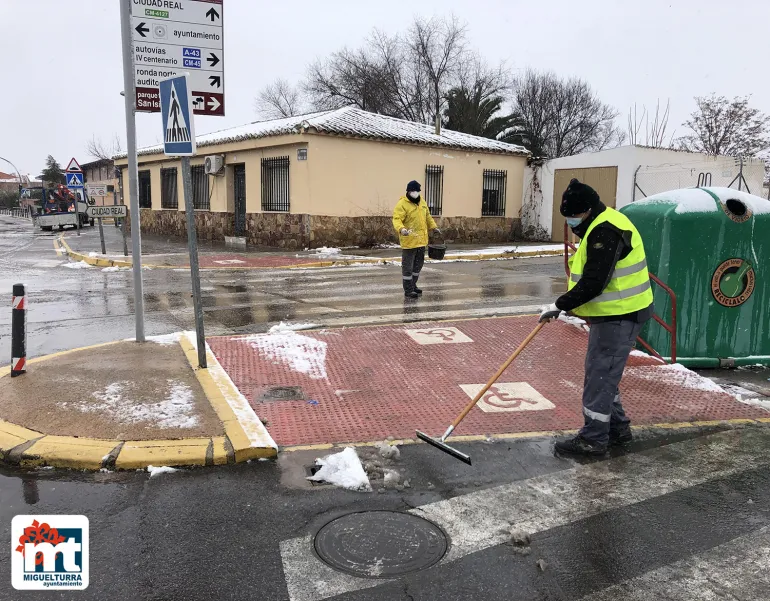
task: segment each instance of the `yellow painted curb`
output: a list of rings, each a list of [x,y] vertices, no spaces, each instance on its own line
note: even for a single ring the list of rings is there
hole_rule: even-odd
[[[291,265],[277,266],[239,266],[201,267],[201,270],[252,270],[305,269],[324,268],[340,266],[368,264],[377,265],[388,265],[400,261],[399,257],[381,258],[362,257],[355,259],[345,259],[311,262]],[[545,250],[543,251],[525,251],[510,253],[498,253],[463,255],[447,255],[441,260],[426,259],[426,263],[438,263],[452,261],[480,261],[549,256],[563,256],[563,250]],[[132,261],[108,259],[93,257],[72,250],[66,241],[63,234],[59,238],[60,243],[65,249],[67,254],[76,260],[85,262],[90,265],[98,267],[132,267]],[[143,267],[153,269],[189,269],[189,266],[179,265],[165,265],[143,264]]]
[[[197,368],[198,361],[197,350],[184,334],[180,338],[180,344],[207,398],[223,425],[227,438],[232,446],[236,463],[258,458],[269,458],[277,456],[277,449],[270,447],[254,447],[229,403],[227,401],[220,387],[225,383],[217,384],[206,369]],[[208,364],[212,365],[218,362],[215,356],[207,348],[207,358]],[[232,390],[233,394],[239,394],[238,390]]]
[[[218,466],[237,460],[276,456],[276,449],[248,449],[235,456],[231,439],[225,436],[171,440],[133,441],[109,440],[52,435],[47,435],[0,419],[0,459],[25,467],[47,466],[64,468],[96,470],[108,463],[109,456],[120,446],[115,463],[116,469],[130,469],[145,468],[150,465],[163,466],[203,466],[207,464],[207,456],[212,448],[208,462]],[[77,352],[117,344],[122,341],[114,341],[60,352],[32,359],[28,363],[38,363]],[[239,424],[223,421],[226,430],[238,439]],[[0,379],[10,375],[10,366],[0,368]],[[228,421],[237,421],[230,410]],[[202,370],[193,370],[199,375]],[[22,447],[12,453],[18,447]]]
[[[43,434],[14,424],[6,421],[0,420],[0,457],[4,457],[12,449],[20,445],[36,439],[41,438]]]
[[[675,430],[696,428],[725,425],[746,425],[755,424],[759,425],[770,424],[770,418],[747,419],[742,417],[733,419],[686,422],[664,423],[631,426],[632,430],[637,431],[656,429],[666,429]],[[544,438],[577,433],[578,429],[564,429],[566,430],[537,431],[483,435],[460,435],[451,437],[451,442],[461,443],[466,442],[478,442],[488,440],[503,440]],[[282,447],[282,452],[313,451],[320,451],[348,447],[363,447],[379,445],[382,441],[375,441],[313,444]],[[418,439],[402,439],[393,441],[393,444],[400,445],[426,444]]]
[[[35,442],[21,454],[20,463],[21,467],[30,467],[44,465],[63,468],[85,469],[96,470],[101,467],[106,457],[120,442],[115,440],[101,440],[63,436],[48,435]]]
[[[204,466],[206,462],[206,456],[211,438],[190,438],[189,439],[171,440],[132,441],[124,443],[115,463],[115,467],[119,469],[130,469],[145,468],[150,465],[157,466]]]
[[[63,245],[66,251],[67,255],[76,260],[82,261],[90,265],[98,267],[132,267],[132,262],[120,260],[107,259],[98,257],[92,257],[72,250],[62,234],[59,239],[61,245]]]

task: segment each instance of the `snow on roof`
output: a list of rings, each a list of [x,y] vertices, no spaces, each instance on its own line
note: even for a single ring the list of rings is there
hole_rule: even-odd
[[[736,199],[741,201],[755,214],[770,214],[770,201],[751,194],[730,188],[720,187],[710,187],[706,188],[690,188],[674,190],[656,194],[635,202],[634,205],[665,204],[676,205],[676,214],[693,213],[718,212],[719,208],[712,194],[716,195],[721,203],[725,204],[728,199]]]
[[[271,136],[313,133],[442,147],[485,152],[521,155],[525,156],[529,154],[524,147],[468,134],[442,129],[440,136],[435,134],[433,126],[380,115],[349,106],[338,109],[273,120],[258,122],[197,136],[195,141],[199,147],[263,138]],[[156,145],[139,149],[139,156],[162,153],[162,146]],[[126,158],[125,152],[114,158]]]

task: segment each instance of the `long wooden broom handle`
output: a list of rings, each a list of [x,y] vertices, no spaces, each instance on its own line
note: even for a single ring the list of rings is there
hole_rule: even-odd
[[[456,428],[459,424],[484,395],[488,390],[498,379],[502,374],[538,333],[546,323],[541,321],[536,327],[519,346],[476,396],[466,407],[463,411],[455,420],[451,426],[452,429]]]

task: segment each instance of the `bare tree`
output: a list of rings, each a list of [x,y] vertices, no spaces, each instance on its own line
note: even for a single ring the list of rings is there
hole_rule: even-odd
[[[622,144],[626,136],[614,121],[618,114],[615,109],[601,101],[587,82],[576,78],[564,79],[551,72],[544,73],[529,70],[513,80],[513,117],[514,127],[503,139],[526,146],[536,156],[554,158],[590,151],[595,151]]]
[[[355,49],[345,48],[311,64],[303,87],[314,107],[320,110],[331,109],[352,105],[362,109],[421,123],[439,121],[448,91],[458,84],[462,65],[474,62],[465,47],[465,27],[454,17],[446,19],[415,20],[407,35],[389,35],[375,29],[362,47]]]
[[[697,109],[684,124],[692,133],[678,139],[680,148],[709,155],[746,156],[755,156],[770,146],[768,131],[770,127],[770,118],[756,109],[749,106],[749,97],[736,97],[732,100],[712,94],[708,97],[695,97]]]
[[[646,106],[642,106],[642,114],[638,117],[637,106],[635,103],[633,108],[629,109],[628,122],[628,136],[630,144],[638,144],[656,148],[671,148],[673,145],[673,137],[675,132],[668,136],[667,130],[670,112],[670,100],[668,100],[665,109],[661,114],[660,103],[658,99],[654,118],[651,125],[649,120],[650,116],[647,112]],[[644,125],[644,138],[641,134],[642,125]],[[668,143],[665,142],[667,136],[669,138]]]
[[[255,100],[255,111],[261,118],[268,119],[276,119],[290,117],[298,115],[302,113],[301,99],[299,90],[287,81],[280,78],[262,89]]]
[[[122,145],[121,140],[118,134],[114,133],[112,141],[109,143],[104,143],[101,138],[94,136],[86,143],[86,150],[88,155],[98,160],[112,160],[114,156],[122,152]]]
[[[436,133],[440,133],[441,106],[445,99],[444,90],[448,81],[459,69],[463,57],[466,53],[466,27],[454,16],[442,19],[435,17],[427,21],[416,17],[408,36],[409,44],[418,66],[425,72],[429,81],[433,116],[435,121]]]

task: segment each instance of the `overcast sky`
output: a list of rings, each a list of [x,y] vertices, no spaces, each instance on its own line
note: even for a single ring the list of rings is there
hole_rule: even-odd
[[[587,79],[603,100],[620,110],[622,124],[633,102],[653,108],[658,98],[671,100],[671,125],[683,132],[680,125],[694,108],[693,97],[714,92],[727,96],[752,95],[752,104],[770,115],[770,74],[767,69],[770,46],[770,0],[667,0],[548,0],[522,2],[513,0],[346,0],[302,1],[224,0],[226,117],[196,117],[196,130],[200,134],[256,120],[252,101],[261,87],[280,76],[295,82],[302,77],[308,63],[346,45],[357,46],[375,26],[389,32],[404,31],[415,14],[426,16],[454,13],[468,24],[468,42],[492,63],[503,60],[513,69],[532,67]],[[118,0],[0,0],[0,45],[2,49],[3,83],[0,98],[0,155],[14,162],[22,173],[40,174],[46,155],[53,154],[64,166],[74,154],[82,163],[91,160],[84,147],[93,134],[107,141],[117,133],[125,140],[124,106],[122,96],[122,67]],[[142,113],[137,116],[139,146],[160,142],[160,115]],[[0,161],[0,171],[12,170]]]

